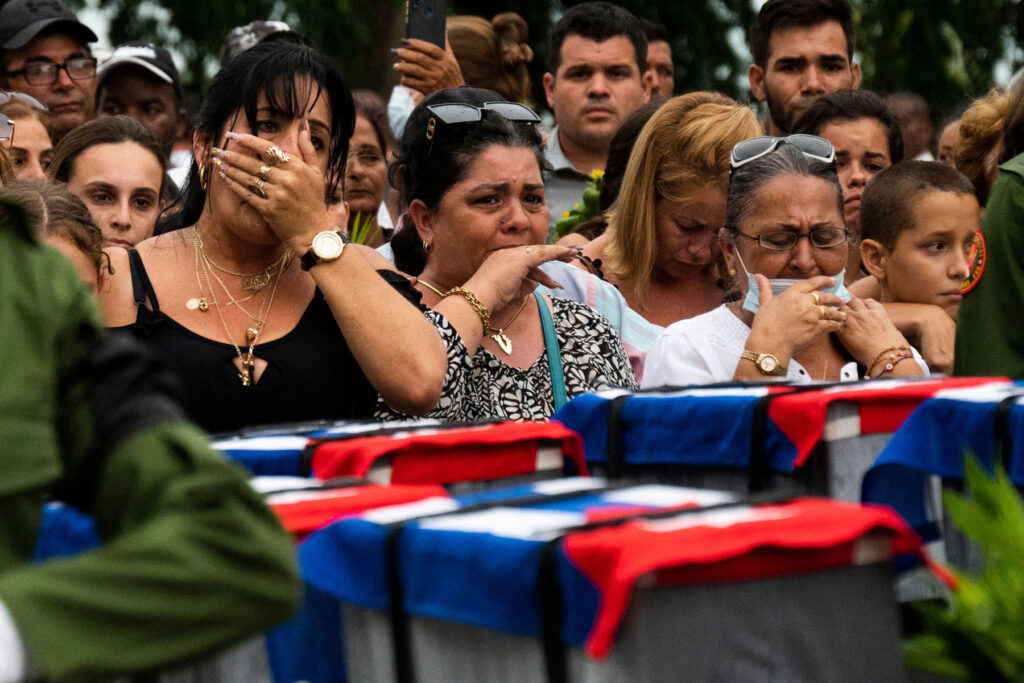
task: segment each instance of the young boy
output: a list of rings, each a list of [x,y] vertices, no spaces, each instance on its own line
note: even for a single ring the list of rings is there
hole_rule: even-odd
[[[880,302],[930,304],[941,307],[955,322],[966,280],[970,274],[976,252],[975,241],[980,221],[980,209],[971,182],[957,170],[936,162],[906,161],[879,172],[864,190],[861,207],[861,262],[878,283]]]

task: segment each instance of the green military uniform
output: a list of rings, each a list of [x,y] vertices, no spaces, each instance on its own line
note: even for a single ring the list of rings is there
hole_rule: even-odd
[[[91,296],[58,252],[36,244],[23,225],[18,207],[4,206],[0,234],[0,568],[0,601],[7,607],[34,662],[53,681],[90,681],[161,668],[207,655],[286,618],[298,604],[299,592],[292,542],[237,469],[208,448],[204,437],[182,419],[174,397],[174,383],[133,341],[103,332]],[[101,549],[69,559],[30,564],[44,500],[62,499],[94,515],[105,544]]]
[[[964,376],[1008,376],[1012,378],[1024,378],[1024,330],[1019,311],[1024,298],[1024,155],[1019,155],[1000,166],[1001,173],[992,190],[980,225],[986,241],[987,264],[975,288],[963,296],[958,314],[954,363],[954,374]]]

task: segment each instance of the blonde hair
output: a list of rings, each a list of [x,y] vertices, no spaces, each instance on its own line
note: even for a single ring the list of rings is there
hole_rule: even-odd
[[[533,51],[527,43],[528,27],[524,19],[514,11],[499,14],[489,21],[481,17],[464,15],[449,17],[447,21],[448,36],[451,47],[467,85],[494,90],[503,96],[506,100],[520,102],[531,107],[530,84],[527,66],[533,59]]]
[[[609,210],[609,243],[605,249],[604,258],[607,270],[618,278],[634,280],[637,300],[644,309],[655,260],[655,209],[657,200],[684,201],[688,199],[683,187],[695,183],[714,186],[725,192],[728,188],[729,158],[733,146],[742,140],[760,135],[762,131],[752,110],[719,93],[711,92],[695,92],[673,98],[660,107],[641,131],[629,160],[618,197]]]
[[[971,181],[980,204],[985,206],[990,188],[989,178],[995,170],[1002,146],[1003,126],[1008,110],[1009,93],[1001,89],[992,89],[984,96],[974,101],[960,119],[959,140],[955,149],[955,167]]]

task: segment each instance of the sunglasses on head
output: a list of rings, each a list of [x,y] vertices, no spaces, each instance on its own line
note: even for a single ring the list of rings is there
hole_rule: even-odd
[[[730,173],[743,166],[770,154],[783,143],[788,143],[796,147],[806,157],[830,164],[835,161],[835,150],[831,143],[826,139],[816,136],[804,134],[796,134],[784,137],[762,136],[751,138],[740,142],[733,147],[730,157]]]
[[[27,104],[37,110],[42,111],[48,111],[48,107],[35,98],[24,93],[11,91],[0,91],[0,106],[5,106],[13,100],[17,100]]]
[[[538,123],[542,120],[535,112],[525,105],[515,102],[498,101],[494,102],[488,102],[479,107],[463,103],[450,103],[430,105],[426,108],[445,124],[453,124],[480,121],[483,117],[483,110],[493,111],[509,121],[529,123]]]

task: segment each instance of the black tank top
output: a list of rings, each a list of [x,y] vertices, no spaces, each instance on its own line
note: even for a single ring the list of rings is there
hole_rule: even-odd
[[[138,252],[129,250],[134,297],[138,310],[136,322],[127,326],[137,337],[157,350],[178,373],[186,391],[186,409],[191,419],[210,432],[229,431],[252,425],[322,419],[370,419],[378,397],[351,353],[321,292],[317,289],[312,300],[295,327],[282,338],[256,345],[254,355],[268,363],[258,382],[248,387],[242,386],[234,360],[238,356],[235,347],[203,337],[184,327],[161,311],[150,280]],[[381,276],[417,306],[420,295],[405,278],[392,271],[380,270]]]

